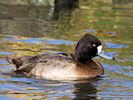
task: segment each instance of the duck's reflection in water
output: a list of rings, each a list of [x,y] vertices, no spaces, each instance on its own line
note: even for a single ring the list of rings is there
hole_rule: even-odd
[[[88,81],[84,82],[79,83],[81,82],[74,84],[75,88],[75,91],[73,92],[75,95],[75,96],[74,100],[95,100],[99,97],[97,95],[97,91],[98,91],[96,87],[97,87],[96,84],[96,82],[99,80],[97,79],[95,80],[91,80],[90,82],[90,80],[87,82]]]

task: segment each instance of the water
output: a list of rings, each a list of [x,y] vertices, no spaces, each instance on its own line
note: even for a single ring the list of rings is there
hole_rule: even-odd
[[[62,12],[54,19],[52,0],[50,0],[50,5],[45,5],[44,2],[38,2],[37,4],[31,1],[29,3],[25,1],[18,0],[15,2],[8,0],[0,1],[0,100],[25,100],[30,99],[39,100],[43,99],[50,100],[106,100],[120,100],[133,100],[133,36],[133,4],[132,0],[92,0],[85,0],[80,1],[80,9],[75,9],[71,11],[70,10]],[[73,53],[75,45],[80,37],[86,33],[90,33],[97,36],[103,43],[104,49],[109,55],[115,55],[116,61],[105,60],[104,58],[96,57],[95,59],[102,63],[104,67],[105,71],[104,75],[98,79],[89,80],[65,81],[59,81],[49,80],[31,77],[28,77],[24,75],[17,75],[11,72],[15,69],[4,59],[7,56],[15,56],[34,55],[39,54],[45,52],[54,52],[52,53],[60,52]]]

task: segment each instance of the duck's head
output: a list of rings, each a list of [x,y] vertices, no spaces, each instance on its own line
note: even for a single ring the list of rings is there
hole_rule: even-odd
[[[92,59],[94,57],[98,55],[99,55],[105,58],[109,59],[113,59],[113,57],[110,57],[104,54],[104,52],[102,50],[102,44],[98,38],[90,34],[85,34],[78,42],[76,47],[75,50],[75,56],[77,60],[83,63],[87,61]]]

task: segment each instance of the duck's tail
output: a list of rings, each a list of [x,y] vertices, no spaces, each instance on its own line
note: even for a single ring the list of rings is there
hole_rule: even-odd
[[[28,56],[25,56],[23,57],[6,57],[6,60],[11,64],[14,66],[15,66],[16,70],[15,72],[22,72],[23,73],[24,72],[29,73],[31,70],[35,65],[35,63],[30,61],[29,59],[32,57]]]
[[[22,67],[22,62],[20,58],[10,57],[6,57],[6,60],[11,64],[15,66],[16,70],[18,70],[21,65]]]

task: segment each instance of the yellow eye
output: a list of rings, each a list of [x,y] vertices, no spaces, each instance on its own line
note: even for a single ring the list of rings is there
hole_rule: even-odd
[[[96,44],[92,44],[93,47],[96,47]]]

